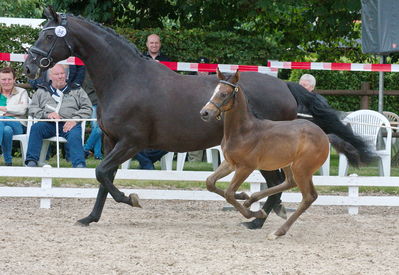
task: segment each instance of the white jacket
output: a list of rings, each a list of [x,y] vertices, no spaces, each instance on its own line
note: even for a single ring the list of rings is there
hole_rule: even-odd
[[[27,112],[29,103],[29,99],[27,91],[25,89],[18,87],[14,87],[11,93],[11,97],[7,99],[7,115],[9,115],[18,119],[26,119],[27,117]],[[26,121],[21,121],[22,124],[26,126]],[[0,116],[4,116],[4,112],[0,112]]]

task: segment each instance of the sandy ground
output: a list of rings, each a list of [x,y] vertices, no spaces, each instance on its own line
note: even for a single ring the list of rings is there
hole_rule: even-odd
[[[285,237],[272,241],[267,240],[267,235],[281,225],[284,220],[272,214],[263,229],[252,231],[237,225],[245,219],[237,212],[220,210],[227,204],[220,202],[166,201],[142,201],[143,209],[132,208],[108,200],[101,220],[88,227],[74,226],[74,222],[88,214],[95,201],[91,199],[54,199],[52,209],[38,209],[39,199],[12,199],[0,198],[0,274],[399,274],[399,208],[377,207],[360,207],[360,215],[348,216],[346,208],[313,206],[297,221]]]

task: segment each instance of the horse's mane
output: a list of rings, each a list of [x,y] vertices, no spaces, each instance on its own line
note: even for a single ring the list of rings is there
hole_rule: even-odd
[[[131,49],[133,53],[139,57],[144,59],[149,60],[150,58],[142,54],[138,49],[135,44],[128,40],[123,36],[119,34],[112,29],[92,20],[85,18],[81,16],[76,16],[72,14],[66,14],[69,16],[77,18],[90,24],[98,27],[110,34],[114,36],[117,40],[121,42]]]

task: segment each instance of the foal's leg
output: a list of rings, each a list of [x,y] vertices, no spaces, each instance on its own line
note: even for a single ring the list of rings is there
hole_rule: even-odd
[[[216,193],[225,198],[225,193],[223,190],[216,187],[216,181],[226,176],[232,172],[233,171],[235,170],[233,168],[225,159],[220,165],[214,172],[214,173],[209,176],[206,180],[206,186],[208,190],[208,191]]]
[[[318,196],[313,184],[312,179],[312,174],[310,173],[306,174],[302,174],[294,172],[294,176],[298,186],[301,191],[302,195],[302,200],[298,208],[278,230],[268,235],[268,239],[272,240],[284,235],[285,235],[292,225],[305,210],[308,209],[311,204],[316,200]]]
[[[235,172],[235,174],[229,186],[226,191],[225,196],[227,201],[235,207],[244,217],[249,218],[253,217],[260,218],[266,218],[266,214],[263,209],[255,212],[248,209],[244,207],[237,201],[235,197],[235,193],[244,181],[253,171],[253,169],[245,168],[237,168]]]
[[[281,197],[282,193],[278,193],[268,197],[266,201],[263,205],[263,209],[268,216],[273,209],[277,215],[285,219],[288,218],[284,207],[281,203]],[[268,188],[278,185],[284,182],[285,176],[283,172],[279,170],[270,171],[260,170],[261,174],[265,178]],[[266,220],[266,218],[263,219],[257,218],[249,222],[241,222],[242,225],[249,229],[261,229]]]
[[[286,177],[286,181],[280,185],[274,186],[265,190],[253,193],[248,200],[245,201],[243,205],[245,207],[250,207],[254,202],[258,201],[264,197],[273,195],[277,193],[280,193],[286,190],[288,190],[296,186],[296,183],[293,177],[291,167],[285,167],[283,169]]]

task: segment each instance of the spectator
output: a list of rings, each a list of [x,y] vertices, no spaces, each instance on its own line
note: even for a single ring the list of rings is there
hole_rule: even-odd
[[[204,151],[203,150],[200,150],[196,151],[188,152],[188,161],[191,162],[199,162],[203,161],[204,153]],[[209,63],[209,59],[205,57],[200,57],[197,61],[197,63]],[[203,71],[199,71],[194,74],[201,76],[205,76],[211,74],[208,72]]]
[[[139,161],[140,169],[144,169],[153,170],[154,168],[154,163],[162,158],[168,152],[163,150],[147,149],[138,153],[134,158]],[[152,34],[147,37],[146,45],[147,47],[147,51],[143,53],[146,57],[148,57],[157,61],[170,61],[170,59],[166,56],[161,53],[161,42],[160,37],[156,34]]]
[[[319,94],[315,93],[314,94],[314,90],[316,85],[316,80],[314,76],[310,74],[306,74],[302,75],[299,81],[299,84],[312,93],[321,101],[325,104],[328,105],[328,102],[326,98]],[[301,105],[298,105],[298,113],[307,114],[311,114],[307,108],[303,104],[299,104]]]
[[[69,68],[67,80],[68,84],[70,84],[74,83],[79,85],[82,86],[85,76],[85,66],[71,65]],[[49,80],[47,75],[49,71],[45,71],[47,72],[42,73],[40,77],[34,80],[28,80],[31,87],[36,90],[38,89],[40,85],[44,85]]]
[[[148,36],[147,39],[146,43],[147,51],[143,53],[145,56],[158,61],[170,61],[169,57],[166,56],[161,53],[161,42],[160,37],[156,34],[152,34]]]
[[[27,91],[25,89],[15,86],[16,74],[13,68],[9,67],[0,69],[0,118],[17,119],[22,119],[26,118],[29,100]],[[23,134],[26,130],[26,121],[0,121],[0,143],[3,153],[4,160],[6,166],[12,166],[12,139],[13,135]]]
[[[90,152],[94,152],[94,159],[103,159],[102,150],[102,131],[98,125],[97,121],[91,121],[91,132],[88,139],[84,145],[85,155],[86,159],[90,154]],[[87,94],[92,104],[92,114],[91,118],[97,118],[97,98],[93,84],[91,79],[88,73],[86,71],[85,79],[82,87]]]
[[[82,88],[75,84],[67,84],[66,79],[66,67],[60,64],[57,64],[49,70],[49,82],[41,86],[34,94],[29,109],[29,114],[33,117],[39,119],[82,119],[91,117],[91,103],[86,93]],[[59,122],[59,136],[64,137],[67,141],[67,148],[69,152],[69,156],[73,167],[84,168],[86,165],[82,143],[82,134],[81,124],[74,121]],[[27,153],[25,164],[29,167],[37,167],[43,140],[56,135],[56,122],[37,122],[32,125],[29,138]]]

